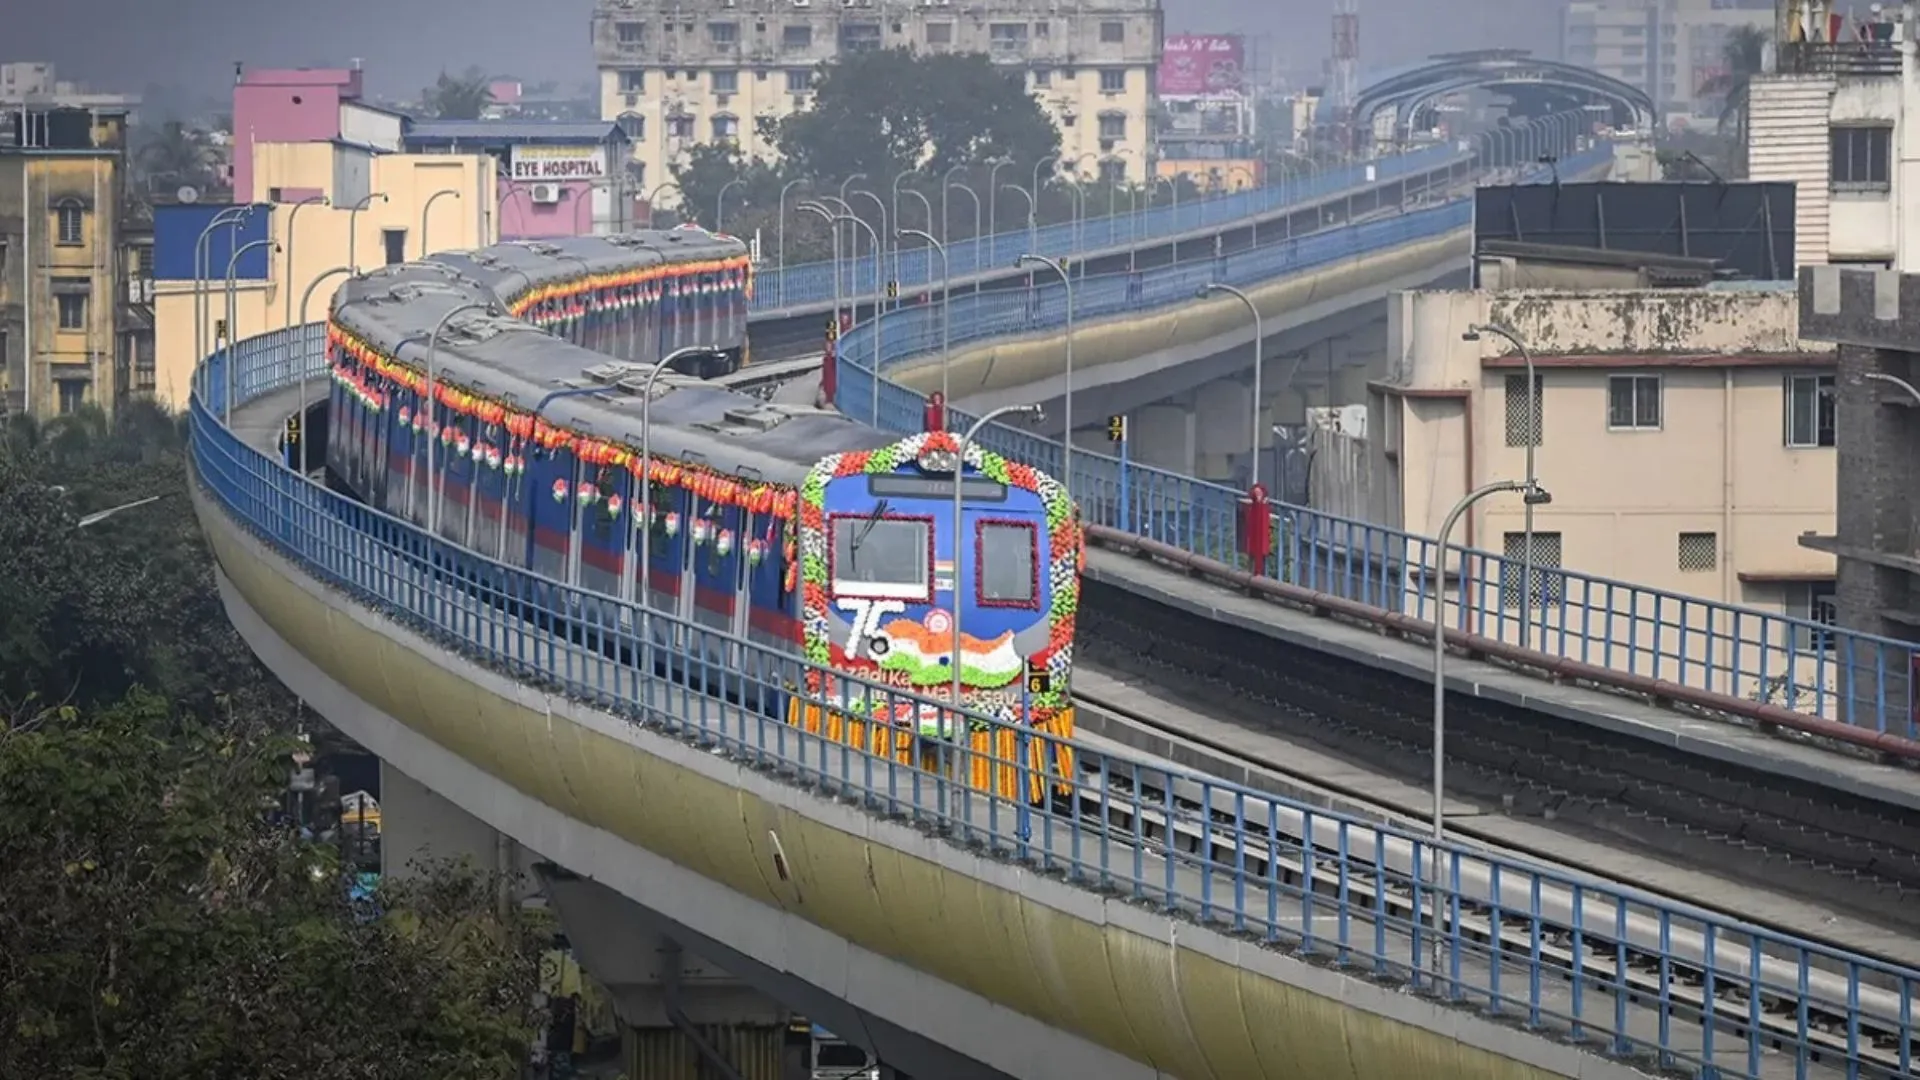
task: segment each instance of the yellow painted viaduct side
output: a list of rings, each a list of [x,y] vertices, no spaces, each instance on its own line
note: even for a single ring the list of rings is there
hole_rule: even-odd
[[[1463,267],[1471,246],[1471,230],[1462,228],[1388,250],[1321,266],[1244,288],[1262,314],[1268,335],[1335,313],[1340,298],[1379,290],[1390,283],[1433,273],[1450,262]],[[1150,312],[1118,314],[1075,324],[1073,364],[1077,375],[1156,354],[1204,356],[1201,346],[1237,332],[1250,337],[1250,318],[1237,299],[1196,300]],[[1056,326],[1031,334],[994,338],[954,347],[950,375],[955,399],[1033,384],[1059,375],[1065,366],[1064,326]],[[940,356],[932,352],[885,371],[888,379],[924,394],[939,388],[941,380]]]
[[[310,578],[237,525],[204,491],[195,489],[195,508],[221,568],[230,613],[268,663],[296,652],[360,711],[354,722],[403,725],[396,737],[432,744],[463,759],[475,780],[438,793],[500,827],[501,805],[532,799],[582,838],[566,845],[576,873],[616,885],[636,858],[676,870],[723,899],[734,934],[705,911],[662,911],[724,941],[765,942],[772,927],[810,924],[850,944],[1003,1006],[1050,1028],[1115,1052],[1109,1077],[1177,1077],[1183,1080],[1377,1080],[1386,1076],[1437,1080],[1537,1080],[1562,1075],[1609,1080],[1641,1075],[1564,1044],[1357,978],[970,852],[788,785],[729,760],[523,684],[461,658]],[[1041,1075],[988,1045],[958,1048],[1014,1076]],[[776,833],[790,868],[790,881],[775,874],[770,839]]]

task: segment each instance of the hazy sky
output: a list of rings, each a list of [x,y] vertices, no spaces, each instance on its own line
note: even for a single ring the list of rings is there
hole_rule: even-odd
[[[474,65],[534,82],[553,78],[572,85],[592,76],[589,24],[592,0],[151,0],[3,0],[10,11],[0,38],[0,60],[51,60],[63,77],[84,80],[99,89],[135,91],[153,83],[218,94],[238,59],[257,67],[343,65],[352,57],[364,59],[372,92],[410,97],[443,67],[459,70]],[[1406,63],[1433,52],[1508,45],[1547,50],[1553,42],[1561,0],[1360,0],[1363,70]],[[1327,54],[1332,0],[1164,0],[1168,32],[1236,32],[1267,35],[1282,58],[1313,67]]]

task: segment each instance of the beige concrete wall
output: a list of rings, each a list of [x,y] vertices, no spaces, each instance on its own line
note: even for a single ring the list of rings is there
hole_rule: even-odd
[[[303,319],[298,308],[309,285],[326,270],[348,265],[350,256],[363,269],[384,264],[383,233],[387,229],[405,230],[407,259],[421,258],[422,214],[434,193],[450,189],[461,193],[438,198],[431,207],[425,242],[438,251],[490,245],[497,237],[495,176],[490,159],[482,156],[393,154],[373,157],[370,190],[387,194],[356,215],[343,208],[320,205],[272,207],[271,235],[281,248],[270,257],[268,279],[237,284],[235,328],[241,338],[283,327],[290,299],[294,323]],[[185,408],[194,364],[193,285],[189,282],[158,283],[155,298],[156,399],[174,408]],[[315,189],[332,196],[334,149],[330,144],[263,144],[255,145],[256,188]],[[214,321],[225,318],[224,279],[210,284],[211,308],[203,334],[211,335]],[[311,317],[320,318],[341,278],[337,276],[313,290]],[[349,224],[356,238],[349,244]]]

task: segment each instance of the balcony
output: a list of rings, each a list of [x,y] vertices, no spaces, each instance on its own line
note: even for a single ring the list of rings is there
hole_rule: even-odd
[[[1869,42],[1806,42],[1790,43],[1780,47],[1780,69],[1783,73],[1812,75],[1816,74],[1858,78],[1899,76],[1901,69],[1899,45],[1893,42],[1873,41]]]

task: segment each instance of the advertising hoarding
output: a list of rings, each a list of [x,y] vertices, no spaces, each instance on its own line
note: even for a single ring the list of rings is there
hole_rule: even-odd
[[[515,181],[531,181],[552,182],[603,178],[606,174],[606,149],[596,145],[561,146],[541,145],[512,145],[509,158],[510,178]]]
[[[1238,95],[1244,88],[1245,50],[1241,35],[1172,35],[1166,37],[1157,77],[1157,92],[1163,97]]]

